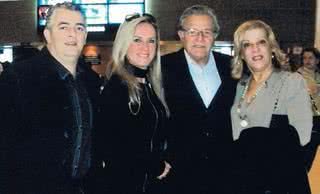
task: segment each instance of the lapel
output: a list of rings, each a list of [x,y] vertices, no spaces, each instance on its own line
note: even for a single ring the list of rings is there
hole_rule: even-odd
[[[185,97],[191,99],[189,100],[193,100],[198,103],[197,107],[201,107],[201,109],[211,109],[216,106],[215,105],[222,95],[224,90],[226,89],[225,86],[228,81],[226,78],[229,73],[230,72],[226,72],[228,68],[221,68],[225,66],[226,66],[227,61],[226,61],[220,57],[218,53],[214,52],[213,53],[213,54],[219,74],[222,82],[215,95],[207,108],[204,104],[200,94],[197,89],[195,84],[190,73],[185,55],[184,56],[184,51],[182,48],[178,53],[178,58],[177,63],[181,63],[176,66],[181,68],[180,71],[182,71],[180,75],[184,76],[181,79],[182,83],[184,83],[182,88],[181,89],[186,91],[184,93],[190,95]]]
[[[192,77],[188,67],[188,64],[184,53],[184,49],[181,49],[178,53],[177,63],[181,63],[176,66],[181,70],[178,71],[182,71],[178,74],[182,76],[181,79],[181,83],[182,88],[178,88],[184,91],[183,93],[186,94],[186,98],[195,103],[196,103],[196,107],[206,108],[206,107],[203,102],[199,92],[198,91]]]

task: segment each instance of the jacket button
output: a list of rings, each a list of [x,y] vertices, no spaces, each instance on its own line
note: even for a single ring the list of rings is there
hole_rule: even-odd
[[[205,131],[204,134],[206,137],[212,137],[212,133],[211,133],[207,131]]]
[[[67,131],[64,132],[64,136],[67,140],[69,137],[69,135]]]

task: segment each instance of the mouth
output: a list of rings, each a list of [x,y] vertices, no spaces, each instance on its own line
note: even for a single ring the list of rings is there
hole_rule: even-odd
[[[72,41],[73,42],[66,42],[65,45],[68,46],[77,46],[77,43]]]
[[[205,48],[205,46],[201,45],[193,45],[194,48]]]
[[[149,54],[139,54],[138,57],[145,58],[149,58]]]
[[[263,56],[261,55],[256,56],[252,57],[252,60],[255,61],[259,61],[263,59]]]

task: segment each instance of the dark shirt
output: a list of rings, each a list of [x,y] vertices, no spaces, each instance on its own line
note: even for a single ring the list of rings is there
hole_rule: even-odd
[[[91,160],[90,156],[91,142],[92,114],[92,109],[85,86],[79,78],[80,74],[84,71],[80,68],[76,68],[76,77],[74,78],[70,72],[66,68],[59,64],[57,64],[57,71],[60,77],[64,82],[68,91],[69,97],[72,104],[73,120],[72,126],[72,130],[66,130],[64,135],[69,137],[70,135],[72,140],[70,148],[69,153],[65,162],[71,166],[71,174],[72,178],[79,178],[85,175],[90,167]]]

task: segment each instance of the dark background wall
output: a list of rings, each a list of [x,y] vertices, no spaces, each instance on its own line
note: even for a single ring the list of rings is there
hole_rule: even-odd
[[[176,23],[179,16],[185,8],[194,4],[203,4],[208,5],[216,10],[221,27],[221,33],[217,40],[227,41],[231,41],[233,32],[239,24],[248,19],[261,19],[270,24],[276,33],[279,40],[283,47],[288,47],[296,44],[304,46],[314,46],[315,20],[315,10],[316,0],[147,0],[147,10],[158,18],[161,30],[161,38],[164,40],[175,40],[176,36]],[[19,1],[12,1],[6,2],[0,1],[0,44],[22,42],[30,42],[39,41],[39,34],[36,28],[36,0],[21,0]],[[106,40],[111,40],[114,35],[100,35],[101,38],[108,37]]]
[[[26,42],[30,42],[39,41],[36,27],[36,8],[37,0],[21,0],[19,1],[10,1],[6,2],[4,1],[0,1],[0,44],[7,43]]]
[[[271,25],[277,35],[278,39],[284,47],[296,44],[303,44],[302,46],[314,46],[315,24],[315,14],[316,0],[181,0],[166,0],[162,1],[158,0],[153,0],[149,5],[150,10],[158,19],[160,23],[162,39],[174,39],[176,35],[173,30],[177,24],[176,20],[186,7],[195,4],[204,4],[210,6],[216,11],[221,28],[221,32],[217,40],[229,41],[232,40],[233,33],[237,27],[239,25],[246,20],[251,19],[261,19]]]

